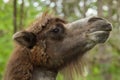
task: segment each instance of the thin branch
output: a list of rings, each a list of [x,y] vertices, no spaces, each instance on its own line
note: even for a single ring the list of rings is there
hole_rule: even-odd
[[[83,17],[86,17],[87,6],[86,5],[87,0],[83,0],[84,2],[83,9],[84,7],[83,12]]]
[[[114,44],[110,41],[109,40],[109,44],[119,53],[120,53],[120,48]]]
[[[98,14],[97,12],[98,16],[102,17],[103,15],[103,9],[102,8],[103,4],[103,0],[99,0],[97,1],[97,5],[98,11],[97,9]]]

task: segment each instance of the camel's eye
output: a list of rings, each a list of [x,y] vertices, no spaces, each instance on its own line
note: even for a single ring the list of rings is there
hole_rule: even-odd
[[[52,30],[52,32],[57,33],[61,30],[57,27],[56,28]]]
[[[57,24],[56,23],[55,28],[52,29],[52,32],[56,34],[59,33],[63,33],[64,32],[63,25],[61,24]]]
[[[51,39],[58,40],[62,40],[63,39],[65,34],[63,33],[65,33],[65,29],[63,25],[63,24],[58,23],[58,24],[55,25],[54,28],[53,27],[50,31],[50,33],[48,33],[48,34]]]

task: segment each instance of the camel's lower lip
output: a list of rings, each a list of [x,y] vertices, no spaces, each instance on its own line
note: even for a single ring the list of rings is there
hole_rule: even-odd
[[[95,31],[91,33],[89,33],[90,39],[96,42],[97,43],[103,43],[108,39],[110,31]]]

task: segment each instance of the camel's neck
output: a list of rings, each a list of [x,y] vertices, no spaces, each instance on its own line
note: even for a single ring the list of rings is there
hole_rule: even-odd
[[[40,68],[36,68],[35,70],[34,68],[33,75],[33,76],[31,80],[56,80],[57,72],[49,71],[50,70],[45,70]]]

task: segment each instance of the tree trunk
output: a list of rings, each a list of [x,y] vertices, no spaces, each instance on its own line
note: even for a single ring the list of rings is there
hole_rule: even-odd
[[[109,12],[108,19],[111,23],[112,21],[112,12],[113,10],[111,5],[113,5],[113,4],[111,0],[108,0],[108,9],[109,7],[108,14]]]
[[[24,22],[23,24],[24,21],[24,0],[22,0],[22,2],[20,6],[20,18],[19,29],[22,29],[23,27]]]
[[[101,63],[99,64],[106,65],[104,61],[103,54],[105,57],[106,52],[106,48],[105,44],[100,44],[98,47],[98,51],[97,56],[98,54],[98,61]],[[98,16],[100,17],[103,17],[103,8],[102,10],[103,4],[103,0],[97,0]],[[112,75],[107,72],[107,68],[104,66],[100,66],[101,68],[101,73],[103,77],[103,80],[107,80],[108,76],[110,77]],[[110,79],[109,78],[109,80],[110,80]]]
[[[14,28],[13,32],[14,34],[17,30],[17,0],[13,0],[13,24]]]

